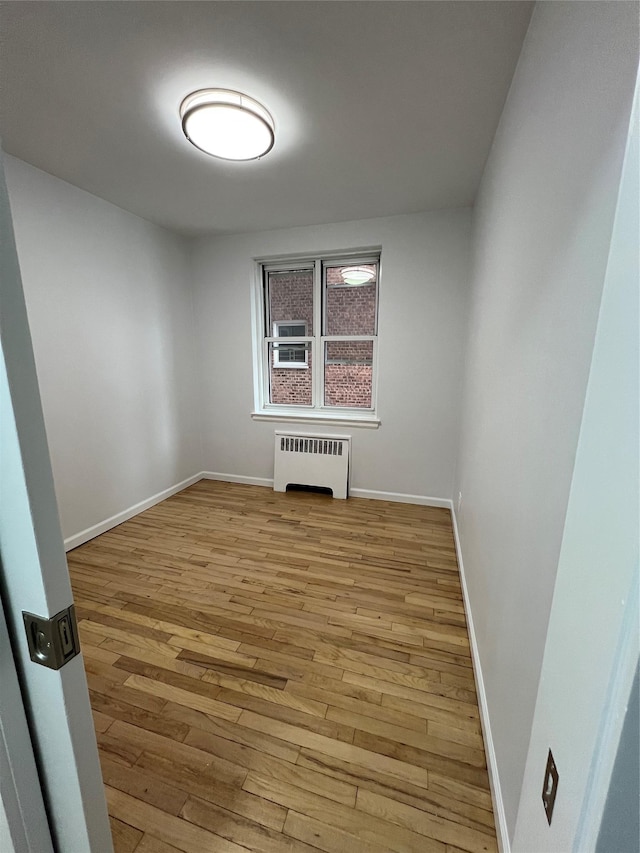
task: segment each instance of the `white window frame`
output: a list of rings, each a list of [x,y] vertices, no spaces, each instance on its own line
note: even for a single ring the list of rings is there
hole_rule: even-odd
[[[280,354],[279,347],[289,346],[291,348],[293,344],[298,344],[307,337],[307,323],[303,321],[286,320],[273,322],[273,338],[288,338],[290,344],[280,343],[274,343],[273,347],[274,357],[274,367],[281,369],[308,369],[308,351],[305,346],[304,361],[280,361]],[[305,330],[304,335],[300,336],[283,336],[279,333],[282,326],[303,326]]]
[[[376,429],[380,424],[377,407],[378,355],[378,311],[381,275],[381,247],[374,247],[355,251],[328,253],[311,253],[300,256],[255,258],[254,279],[252,286],[252,311],[254,390],[254,409],[250,415],[254,420],[287,422],[310,422],[350,425]],[[312,353],[312,383],[314,398],[311,405],[288,405],[269,402],[269,344],[291,343],[292,338],[280,337],[274,334],[275,328],[266,329],[265,278],[269,272],[287,272],[313,270],[314,305],[313,327],[317,334],[296,338],[295,343],[306,343]],[[378,266],[375,313],[376,323],[373,335],[322,335],[325,308],[324,289],[324,267],[361,265],[375,262]],[[324,358],[325,342],[346,340],[372,340],[373,348],[372,404],[371,408],[324,406]],[[303,367],[301,363],[282,363],[277,368],[296,366]],[[302,325],[293,321],[280,321],[284,323]]]

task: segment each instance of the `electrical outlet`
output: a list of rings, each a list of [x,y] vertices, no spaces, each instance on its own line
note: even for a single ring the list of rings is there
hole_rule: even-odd
[[[460,512],[462,504],[462,493],[460,490],[458,494],[457,505],[457,512]]]
[[[542,798],[547,819],[549,824],[551,824],[552,816],[556,797],[559,778],[558,771],[551,751],[549,748],[542,793]]]

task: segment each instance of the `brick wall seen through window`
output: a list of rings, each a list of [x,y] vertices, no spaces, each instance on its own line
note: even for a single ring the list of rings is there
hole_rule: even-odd
[[[372,341],[331,341],[325,343],[324,364],[324,406],[371,408],[373,349]],[[371,334],[375,328],[376,296],[376,281],[360,286],[348,286],[344,284],[339,267],[328,267],[326,271],[325,304],[325,335],[354,335]],[[269,295],[271,323],[276,327],[270,334],[278,335],[277,325],[286,321],[306,324],[308,336],[313,334],[313,276],[311,270],[270,274]],[[312,377],[313,353],[308,351],[306,368],[296,369],[278,364],[272,347],[270,370],[270,401],[277,404],[294,405],[310,405],[312,401]]]

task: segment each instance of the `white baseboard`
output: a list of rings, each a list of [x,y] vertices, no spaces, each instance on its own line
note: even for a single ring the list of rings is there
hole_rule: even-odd
[[[511,849],[498,770],[497,761],[491,728],[489,712],[481,664],[466,580],[461,546],[455,510],[451,501],[453,528],[467,623],[471,649],[477,692],[481,723],[487,760],[489,778],[498,842],[500,853],[511,853]]]
[[[372,490],[356,488],[349,488],[349,496],[361,498],[406,503],[436,507],[452,508],[452,500],[425,496]]]
[[[98,523],[64,540],[65,551],[69,551],[107,531],[182,490],[203,478],[203,474],[199,473],[154,495],[105,520]]]
[[[201,472],[198,479],[204,479],[215,480],[233,483],[262,486],[272,488],[273,486],[273,478],[261,478],[214,472]]]
[[[452,510],[453,504],[446,498],[431,498],[424,495],[406,495],[399,492],[378,492],[371,489],[349,489],[349,497],[356,498],[365,498],[378,501],[393,501],[397,503],[418,504],[422,506],[442,506]],[[221,474],[210,471],[203,471],[199,476],[204,480],[221,480],[227,483],[245,483],[250,486],[268,486],[271,490],[273,487],[273,478],[261,477],[246,477],[236,474]]]
[[[80,532],[65,539],[65,550],[68,551],[107,531],[202,479],[213,480],[273,488],[273,479],[223,473],[203,471],[131,507]],[[353,497],[447,508],[452,509],[452,502],[447,499],[416,495],[355,488],[349,490],[349,495]]]
[[[349,488],[349,496],[368,499],[382,500],[438,507],[452,508],[451,500],[425,496],[354,488]],[[202,472],[200,478],[236,483],[263,486],[273,488],[273,478],[261,478],[213,472]]]
[[[399,492],[378,492],[371,489],[349,489],[349,497],[356,498],[365,498],[378,501],[393,501],[397,503],[418,504],[422,506],[440,506],[451,510],[452,506],[451,501],[445,498],[431,498],[424,495],[406,495]],[[199,476],[204,480],[221,480],[226,483],[245,483],[250,486],[266,486],[271,489],[273,488],[273,480],[266,477],[246,477],[236,474],[221,474],[211,471],[203,471]]]

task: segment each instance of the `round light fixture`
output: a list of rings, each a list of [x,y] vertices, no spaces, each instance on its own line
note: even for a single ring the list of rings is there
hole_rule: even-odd
[[[366,267],[358,266],[354,266],[341,269],[341,274],[343,281],[347,284],[356,286],[366,284],[370,282],[374,279],[375,275],[374,271]]]
[[[269,112],[257,101],[239,92],[222,89],[203,89],[192,93],[185,97],[180,106],[180,115],[184,134],[193,145],[209,155],[227,160],[242,161],[260,158],[270,151],[275,141],[273,119]]]

